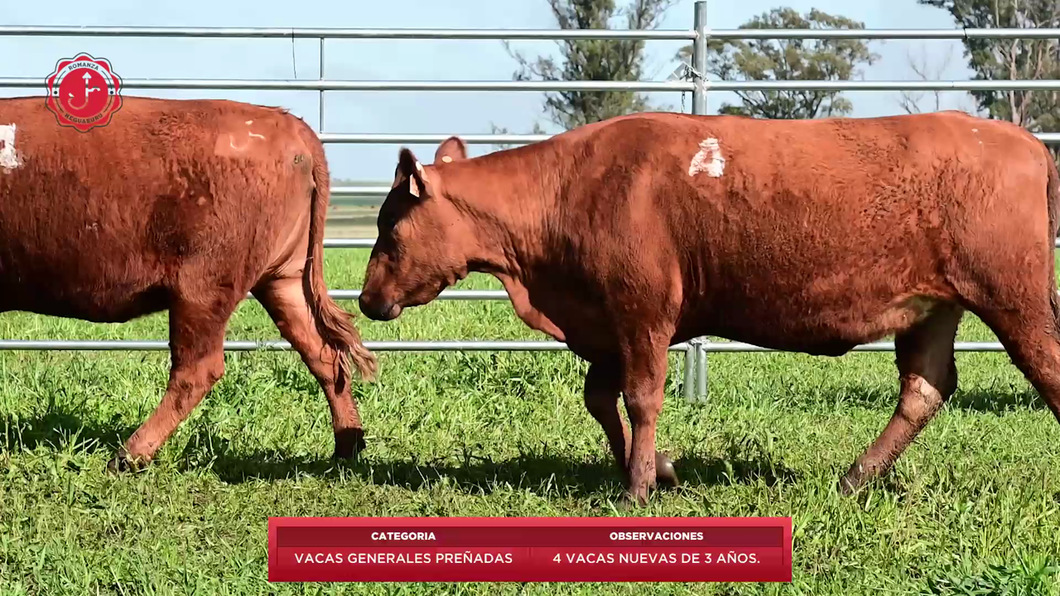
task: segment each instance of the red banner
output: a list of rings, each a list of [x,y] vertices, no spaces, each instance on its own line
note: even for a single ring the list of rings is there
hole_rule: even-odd
[[[694,582],[790,582],[792,573],[792,518],[599,518],[268,518],[269,582]]]

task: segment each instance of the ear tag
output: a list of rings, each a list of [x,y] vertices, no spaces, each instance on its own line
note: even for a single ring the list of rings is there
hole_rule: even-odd
[[[449,163],[453,161],[451,156],[447,155],[446,155],[441,158],[441,161],[445,163]]]
[[[418,198],[420,195],[418,186],[415,181],[414,177],[410,177],[410,192],[413,196]],[[416,161],[415,165],[417,170],[421,174],[421,178],[424,174],[424,168],[420,162]]]

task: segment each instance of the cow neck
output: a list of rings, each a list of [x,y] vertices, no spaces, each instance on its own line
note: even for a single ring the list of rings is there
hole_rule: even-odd
[[[446,195],[471,225],[476,247],[475,254],[469,256],[471,270],[520,280],[544,252],[546,214],[553,212],[557,191],[560,165],[549,147],[527,146],[498,152],[448,165],[440,172]]]

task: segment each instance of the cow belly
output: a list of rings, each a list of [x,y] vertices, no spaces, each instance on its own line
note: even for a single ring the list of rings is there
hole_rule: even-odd
[[[80,319],[97,323],[122,323],[143,316],[165,310],[169,305],[169,291],[165,288],[141,279],[117,279],[83,278],[76,280],[55,273],[30,276],[3,276],[0,280],[0,311],[21,311],[44,315]]]
[[[681,327],[681,341],[700,335],[711,335],[771,349],[834,356],[842,355],[858,345],[869,343],[908,329],[929,316],[940,301],[937,296],[905,293],[884,297],[849,297],[843,300],[827,300],[776,293],[769,295],[712,301],[697,308],[701,315],[690,317]]]
[[[950,248],[939,233],[924,234],[896,226],[891,232],[857,233],[830,228],[814,218],[809,225],[778,226],[778,233],[765,228],[760,218],[743,227],[731,226],[701,249],[707,257],[685,269],[687,310],[684,334],[713,335],[774,349],[838,356],[854,347],[899,333],[928,316],[938,302],[952,302],[958,295],[950,280]],[[861,240],[865,236],[876,238],[870,242]],[[834,230],[827,235],[819,230]]]
[[[50,238],[45,236],[42,229],[33,234],[17,234],[9,224],[0,226],[0,309],[22,311],[45,315],[82,319],[93,322],[120,323],[167,308],[169,295],[167,280],[176,279],[181,269],[179,264],[167,274],[167,261],[146,251],[129,239],[138,237],[134,230],[123,235],[78,233],[69,226],[57,226]],[[101,229],[107,229],[112,222],[102,221]]]

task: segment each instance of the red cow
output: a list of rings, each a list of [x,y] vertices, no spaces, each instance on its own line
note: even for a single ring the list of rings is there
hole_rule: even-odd
[[[628,483],[628,498],[642,504],[656,481],[677,482],[670,461],[655,450],[656,421],[662,407],[668,345],[708,334],[786,351],[839,357],[858,345],[894,334],[901,387],[897,408],[885,429],[843,476],[840,489],[847,493],[890,467],[958,386],[952,344],[963,312],[977,314],[997,335],[1017,365],[1060,419],[1060,342],[1054,258],[1059,192],[1056,166],[1044,145],[1019,126],[950,112],[885,118],[790,121],[652,113],[619,117],[584,126],[535,144],[466,160],[463,142],[453,137],[438,148],[434,165],[422,166],[408,149],[401,151],[392,189],[379,212],[378,233],[359,306],[369,318],[389,321],[411,306],[424,304],[471,271],[490,273],[504,284],[518,316],[528,325],[566,343],[575,354],[591,363],[584,385],[585,406],[603,428]],[[616,406],[622,393],[633,434]]]
[[[323,147],[315,133],[303,121],[283,110],[228,101],[170,100],[128,97],[109,125],[83,133],[59,125],[41,97],[0,99],[0,130],[6,143],[0,151],[0,311],[21,311],[114,324],[168,309],[172,365],[167,389],[156,411],[131,437],[108,466],[113,471],[146,464],[224,373],[223,342],[228,318],[251,290],[321,385],[333,414],[336,457],[352,457],[363,444],[363,430],[347,379],[352,364],[365,379],[375,376],[376,358],[363,345],[348,313],[328,298],[323,275],[322,245],[330,180]]]

